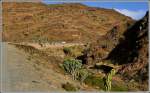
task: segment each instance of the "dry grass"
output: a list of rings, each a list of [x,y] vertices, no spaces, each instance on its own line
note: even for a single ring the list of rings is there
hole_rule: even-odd
[[[3,6],[3,29],[4,27],[3,36],[3,40],[17,42],[26,41],[35,42],[39,39],[43,42],[61,41],[76,42],[84,42],[95,41],[99,36],[104,34],[108,32],[117,21],[120,21],[120,25],[122,25],[122,21],[123,23],[126,18],[127,21],[132,19],[120,14],[113,10],[109,9],[101,9],[93,8],[80,4],[72,4],[52,5],[45,5],[41,3],[20,3],[6,2],[2,4]],[[126,26],[124,26],[120,28],[124,28]]]
[[[29,59],[28,57],[29,62],[31,60],[36,60],[36,64],[41,65],[43,65],[45,67],[50,68],[48,67],[54,68],[55,71],[60,72],[59,63],[60,63],[62,59],[57,57],[54,55],[49,55],[45,52],[37,49],[31,46],[26,45],[12,44],[16,46],[16,48],[18,48],[23,51],[25,51],[25,52],[30,54]]]

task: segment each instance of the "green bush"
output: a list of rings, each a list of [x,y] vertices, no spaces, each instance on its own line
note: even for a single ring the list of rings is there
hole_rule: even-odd
[[[82,47],[84,46],[71,46],[69,47],[64,47],[63,50],[66,55],[72,57],[76,58],[77,57],[83,55],[83,53],[82,53],[84,48]]]
[[[97,87],[99,87],[99,89],[105,90],[104,82],[103,78],[94,76],[92,75],[90,75],[84,80],[85,84],[86,84],[90,86]],[[128,91],[128,89],[126,85],[126,84],[123,83],[118,81],[114,81],[113,80],[112,85],[111,91]]]
[[[88,77],[89,73],[86,69],[80,69],[78,75],[78,79],[80,80],[81,84],[82,84],[87,77]]]
[[[67,83],[62,85],[62,89],[63,88],[67,91],[77,91],[77,88],[71,84],[67,82]]]
[[[64,53],[68,55],[69,54],[71,54],[71,48],[67,47],[64,47],[63,49]]]
[[[64,70],[68,73],[71,74],[74,80],[77,78],[78,71],[81,69],[82,65],[82,61],[80,60],[73,59],[69,58],[71,59],[65,59],[62,66],[63,66]]]
[[[90,75],[84,80],[85,84],[92,86],[99,87],[99,88],[104,90],[105,88],[104,87],[104,83],[102,78],[93,76],[94,75]]]

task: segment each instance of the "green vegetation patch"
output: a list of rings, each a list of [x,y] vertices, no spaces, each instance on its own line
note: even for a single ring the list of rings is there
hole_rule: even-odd
[[[112,83],[112,90],[110,91],[128,91],[128,87],[124,84],[120,82],[116,81],[115,81],[113,82]],[[114,82],[115,82],[115,83],[114,84]]]
[[[77,88],[72,84],[67,82],[67,83],[62,85],[62,89],[63,88],[67,91],[77,91]]]
[[[90,75],[84,80],[85,84],[95,87],[99,87],[99,89],[105,90],[104,84],[103,77],[97,77],[93,75]],[[112,87],[111,91],[128,91],[128,89],[126,85],[124,84],[122,83],[124,82],[114,81],[113,79],[112,83]]]
[[[105,89],[103,79],[101,77],[97,77],[92,75],[90,75],[85,79],[84,83],[85,81],[85,84],[95,87],[99,87],[99,88],[104,90]]]
[[[75,57],[81,56],[84,48],[81,46],[73,46],[69,47],[64,47],[63,50],[66,55],[72,57],[77,58]]]
[[[71,48],[67,47],[64,47],[63,50],[65,54],[69,55],[70,54],[71,56],[72,50],[71,52]]]

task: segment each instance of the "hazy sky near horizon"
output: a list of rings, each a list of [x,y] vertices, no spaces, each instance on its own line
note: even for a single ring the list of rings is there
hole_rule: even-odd
[[[145,14],[147,10],[148,12],[148,2],[82,2],[84,1],[80,2],[82,4],[93,7],[98,7],[112,9],[112,8],[121,13],[127,16],[129,16],[134,19],[137,20],[141,19]],[[49,0],[43,0],[42,2],[46,3],[47,4],[55,4],[68,3],[66,2],[52,2]],[[71,3],[70,1],[69,3]]]

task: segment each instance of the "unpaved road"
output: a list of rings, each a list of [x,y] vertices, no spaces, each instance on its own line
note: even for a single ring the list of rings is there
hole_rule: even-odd
[[[9,42],[7,43],[13,44],[22,45],[26,45],[31,46],[37,49],[45,49],[50,48],[54,48],[58,47],[56,48],[64,47],[77,46],[82,46],[85,44],[81,43],[63,43],[65,44],[61,43],[57,43],[51,44],[47,43],[43,43],[42,46],[38,43],[28,43],[30,42],[23,43],[25,42],[19,43],[15,43]]]
[[[74,84],[76,84],[76,82],[71,80],[70,78],[66,77],[63,75],[59,73],[57,73],[52,69],[45,68],[39,64],[37,66],[34,61],[36,60],[28,60],[28,58],[29,54],[22,51],[12,45],[6,44],[8,43],[3,43],[2,48],[3,54],[2,59],[3,57],[1,64],[2,69],[1,71],[2,77],[1,84],[2,82],[2,87],[1,91],[3,92],[16,91],[24,91],[26,92],[31,91],[29,92],[35,91],[33,92],[38,91],[46,92],[49,91],[62,91],[61,84],[64,83],[68,82],[68,81]]]

